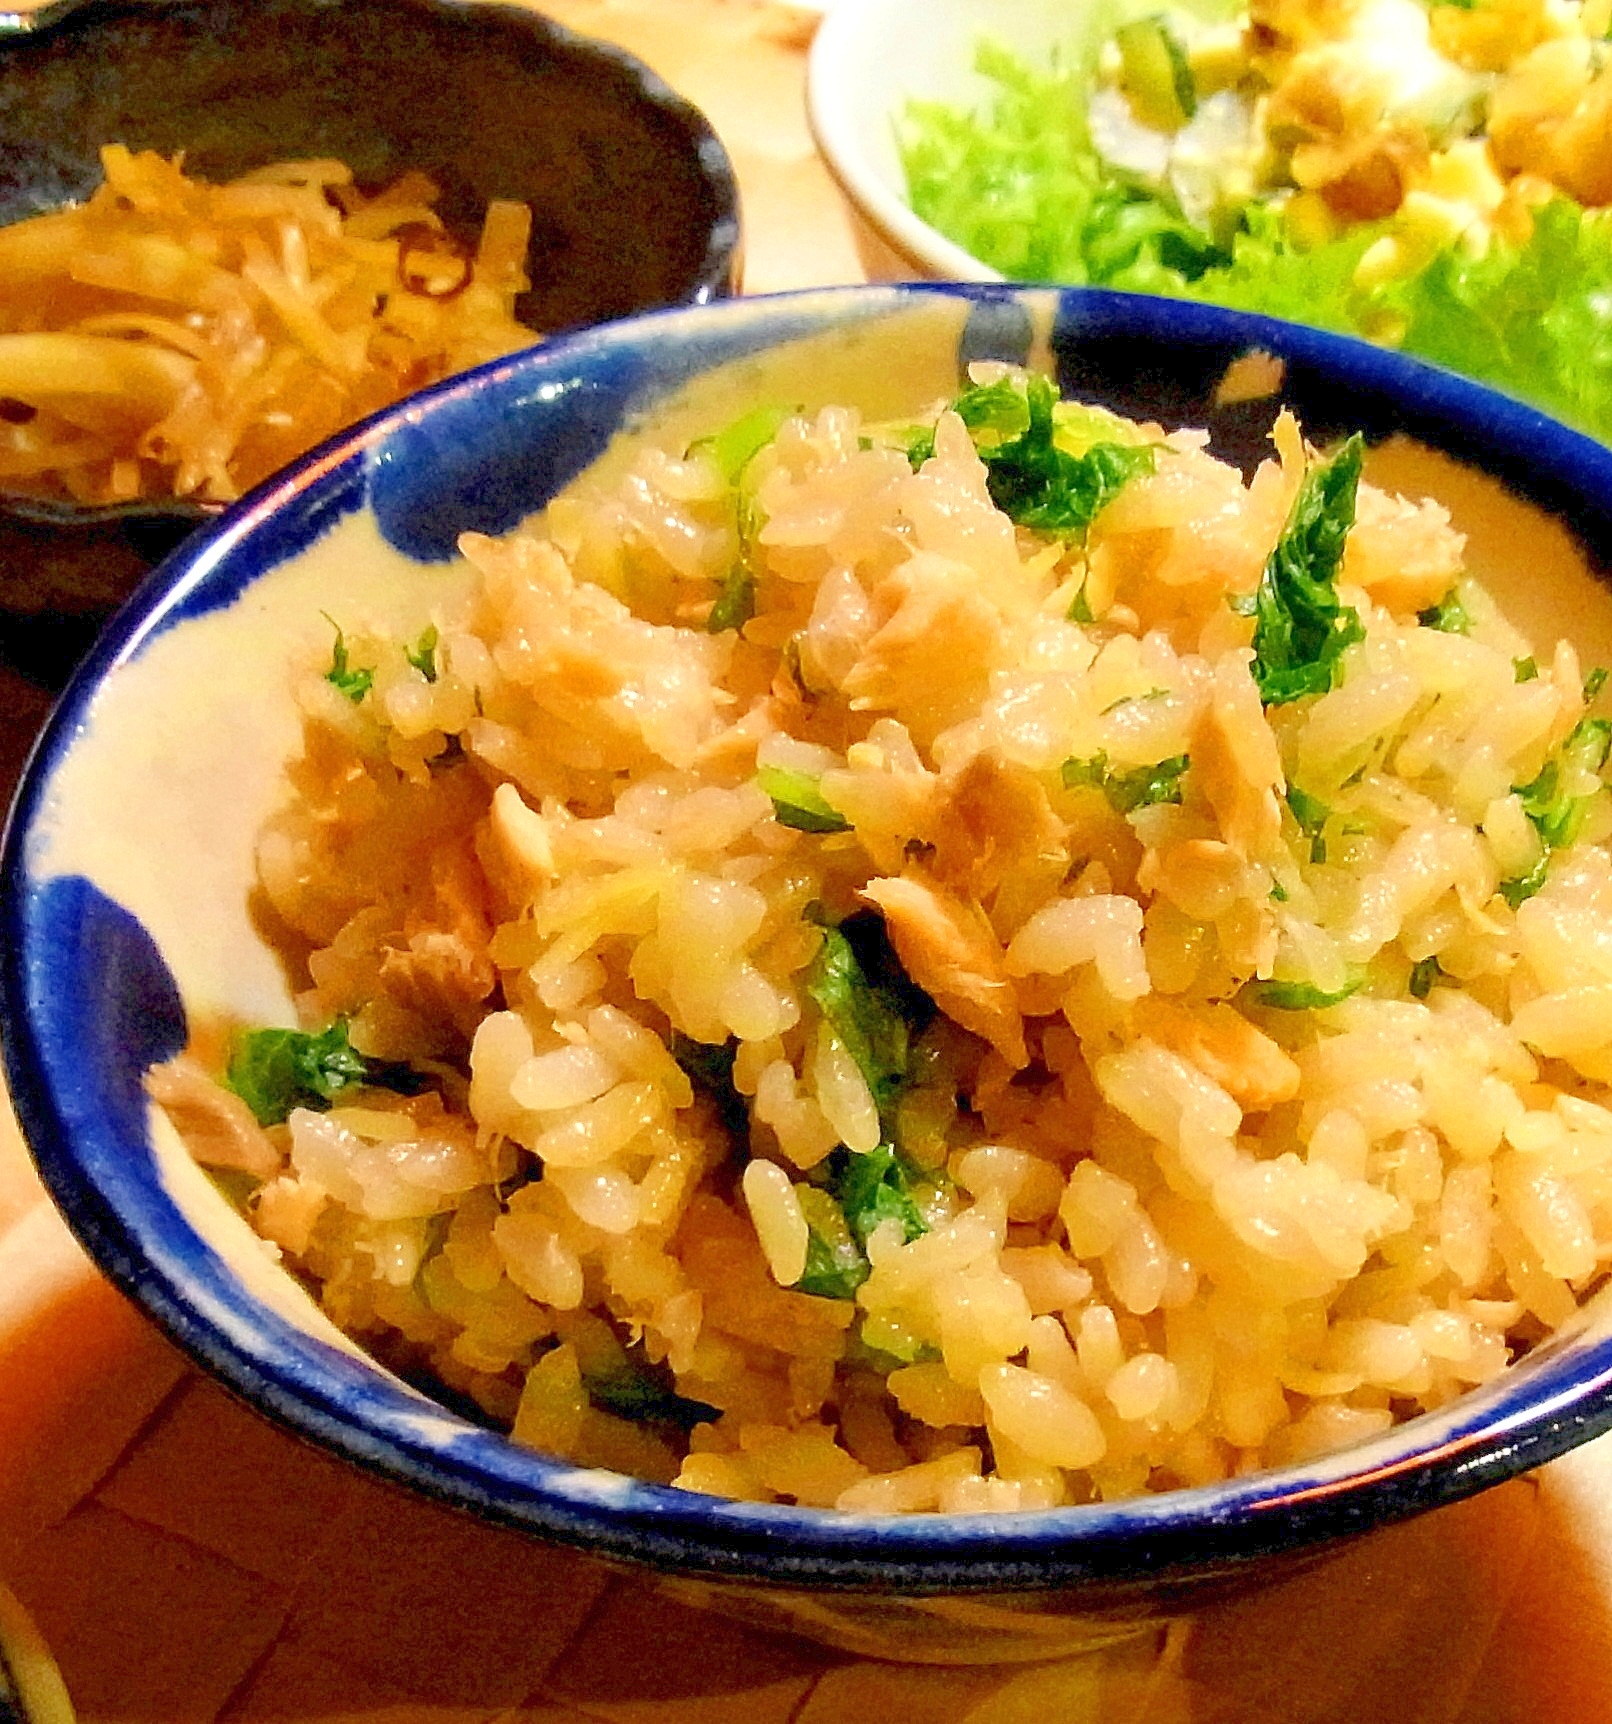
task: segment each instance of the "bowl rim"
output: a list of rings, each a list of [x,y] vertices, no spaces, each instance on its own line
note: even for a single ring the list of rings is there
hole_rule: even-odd
[[[342,433],[257,489],[171,555],[125,606],[57,704],[22,776],[0,853],[0,1036],[16,1112],[48,1188],[92,1257],[191,1356],[243,1398],[287,1426],[371,1470],[480,1516],[603,1554],[691,1574],[847,1592],[1045,1591],[1085,1583],[1158,1583],[1229,1572],[1263,1556],[1369,1528],[1471,1494],[1612,1428],[1612,1335],[1575,1345],[1566,1332],[1487,1385],[1364,1443],[1317,1460],[1160,1495],[1010,1515],[859,1516],[786,1506],[735,1503],[558,1463],[459,1420],[467,1439],[445,1455],[426,1438],[367,1430],[344,1408],[318,1344],[309,1338],[307,1370],[277,1376],[266,1357],[218,1332],[190,1298],[184,1277],[151,1267],[151,1249],[73,1159],[69,1098],[52,1076],[29,995],[41,958],[27,926],[30,839],[104,680],[209,584],[240,577],[229,561],[290,502],[365,483],[364,460],[400,428],[484,392],[494,401],[658,342],[694,344],[721,320],[749,319],[785,340],[813,316],[828,323],[895,312],[929,295],[982,304],[1036,300],[1155,342],[1225,339],[1328,367],[1343,382],[1404,396],[1422,428],[1444,426],[1451,451],[1524,449],[1528,465],[1548,457],[1566,490],[1597,509],[1612,556],[1612,450],[1472,381],[1347,337],[1194,303],[1102,291],[923,283],[833,288],[652,312],[569,336],[449,380]]]
[[[903,7],[921,24],[923,7],[908,0],[858,0],[832,6],[817,29],[808,55],[807,110],[809,126],[822,159],[852,207],[884,243],[903,260],[933,278],[986,283],[1006,282],[1005,276],[923,219],[869,160],[860,140],[867,117],[858,111],[854,73],[869,61],[867,38],[882,17],[897,16]],[[896,111],[882,115],[885,125],[895,126]]]

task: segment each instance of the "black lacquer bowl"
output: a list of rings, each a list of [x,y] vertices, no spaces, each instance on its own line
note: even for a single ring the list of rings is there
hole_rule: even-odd
[[[222,180],[274,160],[334,156],[350,164],[361,185],[378,186],[415,167],[444,188],[439,208],[450,228],[473,240],[490,198],[520,199],[534,209],[528,291],[516,306],[522,321],[550,333],[665,305],[701,303],[736,290],[739,267],[738,195],[726,153],[702,115],[627,53],[573,33],[526,8],[429,0],[72,0],[0,22],[0,225],[85,198],[100,181],[99,148],[110,141],[184,156],[188,171]],[[189,502],[102,510],[0,503],[0,661],[55,687],[120,600],[208,512]]]

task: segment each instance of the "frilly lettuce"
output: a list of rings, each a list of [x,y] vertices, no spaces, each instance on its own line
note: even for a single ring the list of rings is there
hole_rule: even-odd
[[[1496,238],[1482,256],[1452,246],[1417,273],[1368,292],[1354,285],[1356,266],[1384,228],[1369,223],[1328,244],[1302,252],[1289,241],[1277,210],[1257,203],[1245,209],[1240,229],[1222,249],[1162,197],[1127,183],[1097,156],[1086,133],[1085,106],[1092,65],[1089,44],[1049,71],[1033,69],[996,46],[981,44],[976,64],[997,90],[989,111],[973,115],[932,103],[911,103],[898,132],[912,206],[927,222],[1009,278],[1093,285],[1203,300],[1380,339],[1393,338],[1404,350],[1483,380],[1612,442],[1612,216],[1557,197],[1536,212],[1532,237],[1520,247]]]

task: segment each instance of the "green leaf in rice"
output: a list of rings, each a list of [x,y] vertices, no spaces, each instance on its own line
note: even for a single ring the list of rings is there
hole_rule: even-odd
[[[901,1224],[904,1241],[909,1241],[930,1230],[912,1194],[915,1174],[889,1143],[883,1143],[866,1155],[846,1152],[835,1183],[840,1205],[853,1234],[864,1244],[874,1229],[889,1219]]]
[[[1264,567],[1256,596],[1253,675],[1263,703],[1274,706],[1329,691],[1335,683],[1340,657],[1348,646],[1364,638],[1364,628],[1356,611],[1338,600],[1336,585],[1348,533],[1354,522],[1357,490],[1364,456],[1364,441],[1357,433],[1329,458],[1307,471],[1283,532]]]
[[[325,620],[330,622],[335,634],[330,667],[325,673],[325,679],[349,700],[355,704],[360,703],[373,685],[374,669],[351,666],[344,632],[327,613]]]
[[[835,833],[850,830],[850,823],[826,801],[821,792],[819,780],[809,774],[776,767],[760,767],[756,773],[757,782],[773,802],[775,817],[780,825],[811,833]]]
[[[1536,660],[1531,656],[1513,659],[1514,681],[1519,684],[1538,679],[1539,669]]]
[[[1540,840],[1541,856],[1525,874],[1501,881],[1499,893],[1513,910],[1538,892],[1545,882],[1553,853],[1572,844],[1578,836],[1601,785],[1585,793],[1579,788],[1586,779],[1599,780],[1612,750],[1612,718],[1585,718],[1580,721],[1532,781],[1513,788]]]
[[[1291,784],[1285,794],[1285,800],[1303,835],[1310,840],[1309,860],[1313,863],[1320,864],[1326,862],[1327,852],[1324,829],[1333,812],[1331,806]]]
[[[1408,990],[1413,998],[1425,1001],[1434,985],[1444,974],[1436,956],[1430,956],[1416,962],[1413,966],[1409,977]]]
[[[802,408],[769,403],[741,416],[722,430],[690,444],[688,454],[704,453],[711,457],[733,491],[732,511],[740,549],[706,618],[706,629],[713,634],[741,628],[753,618],[756,609],[755,546],[765,519],[745,479],[755,457],[774,440],[784,423]]]
[[[1267,1008],[1286,1011],[1320,1010],[1335,1005],[1350,997],[1363,985],[1364,976],[1355,976],[1339,989],[1329,991],[1307,982],[1283,981],[1256,982],[1249,985],[1248,991],[1254,1003]]]
[[[1190,757],[1182,754],[1151,765],[1117,772],[1109,768],[1105,752],[1100,752],[1087,760],[1071,759],[1063,762],[1062,779],[1066,788],[1095,787],[1102,791],[1116,813],[1127,815],[1140,808],[1162,804],[1180,804],[1183,798],[1182,779],[1190,764]]]
[[[1473,622],[1461,601],[1457,590],[1453,588],[1437,604],[1418,613],[1417,620],[1421,626],[1448,633],[1469,634]]]
[[[870,1273],[868,1262],[835,1198],[826,1190],[805,1183],[795,1187],[808,1228],[806,1267],[794,1290],[822,1297],[851,1299]]]
[[[741,560],[733,566],[725,577],[719,594],[706,618],[706,630],[713,634],[740,629],[754,617],[756,605],[756,585],[754,576]]]
[[[636,1422],[672,1426],[685,1432],[695,1425],[716,1419],[720,1412],[713,1406],[679,1395],[668,1368],[651,1363],[640,1351],[624,1349],[620,1358],[607,1369],[592,1373],[584,1371],[581,1380],[592,1404],[599,1409]]]
[[[261,1126],[281,1124],[297,1106],[323,1110],[347,1089],[365,1085],[410,1093],[422,1088],[424,1080],[404,1066],[369,1060],[352,1048],[345,1021],[338,1020],[321,1032],[274,1028],[246,1031],[236,1037],[225,1079],[226,1084],[248,1104]]]
[[[438,631],[434,625],[429,625],[423,632],[413,647],[405,649],[405,656],[410,665],[422,675],[428,683],[434,683],[437,678],[436,652],[439,642]]]
[[[803,410],[799,407],[773,403],[765,404],[742,415],[720,431],[696,440],[689,445],[689,455],[700,453],[710,456],[730,485],[737,484],[746,469],[757,454],[775,439],[779,431],[789,418]]]
[[[866,1082],[882,1118],[888,1118],[908,1077],[911,1034],[926,1000],[904,975],[883,931],[882,918],[857,916],[824,931],[823,943],[806,979],[806,990],[844,1045]]]
[[[714,1105],[724,1127],[739,1146],[747,1145],[749,1137],[749,1110],[746,1102],[733,1083],[733,1074],[738,1045],[736,1037],[719,1044],[700,1042],[679,1032],[673,1035],[670,1045],[672,1055],[695,1089]]]
[[[1596,700],[1606,685],[1609,673],[1606,667],[1596,667],[1587,674],[1583,681],[1582,694],[1584,703],[1587,707]]]

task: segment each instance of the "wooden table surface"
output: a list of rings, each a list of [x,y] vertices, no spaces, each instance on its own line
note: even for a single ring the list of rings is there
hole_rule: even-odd
[[[1605,1442],[1478,1499],[1361,1540],[1306,1576],[1203,1613],[1166,1635],[1067,1663],[992,1670],[938,1670],[874,1663],[759,1634],[664,1599],[652,1583],[484,1526],[347,1470],[243,1410],[187,1365],[88,1265],[42,1195],[0,1096],[0,1574],[31,1610],[56,1654],[85,1724],[414,1724],[729,1724],[819,1724],[880,1719],[919,1724],[1605,1724],[1612,1716],[1612,1450]],[[546,9],[580,29],[625,43],[707,112],[734,156],[744,197],[750,291],[861,279],[854,229],[811,145],[801,104],[809,13],[765,0],[550,0]],[[42,698],[16,680],[0,680],[0,784],[10,785],[44,710]]]

